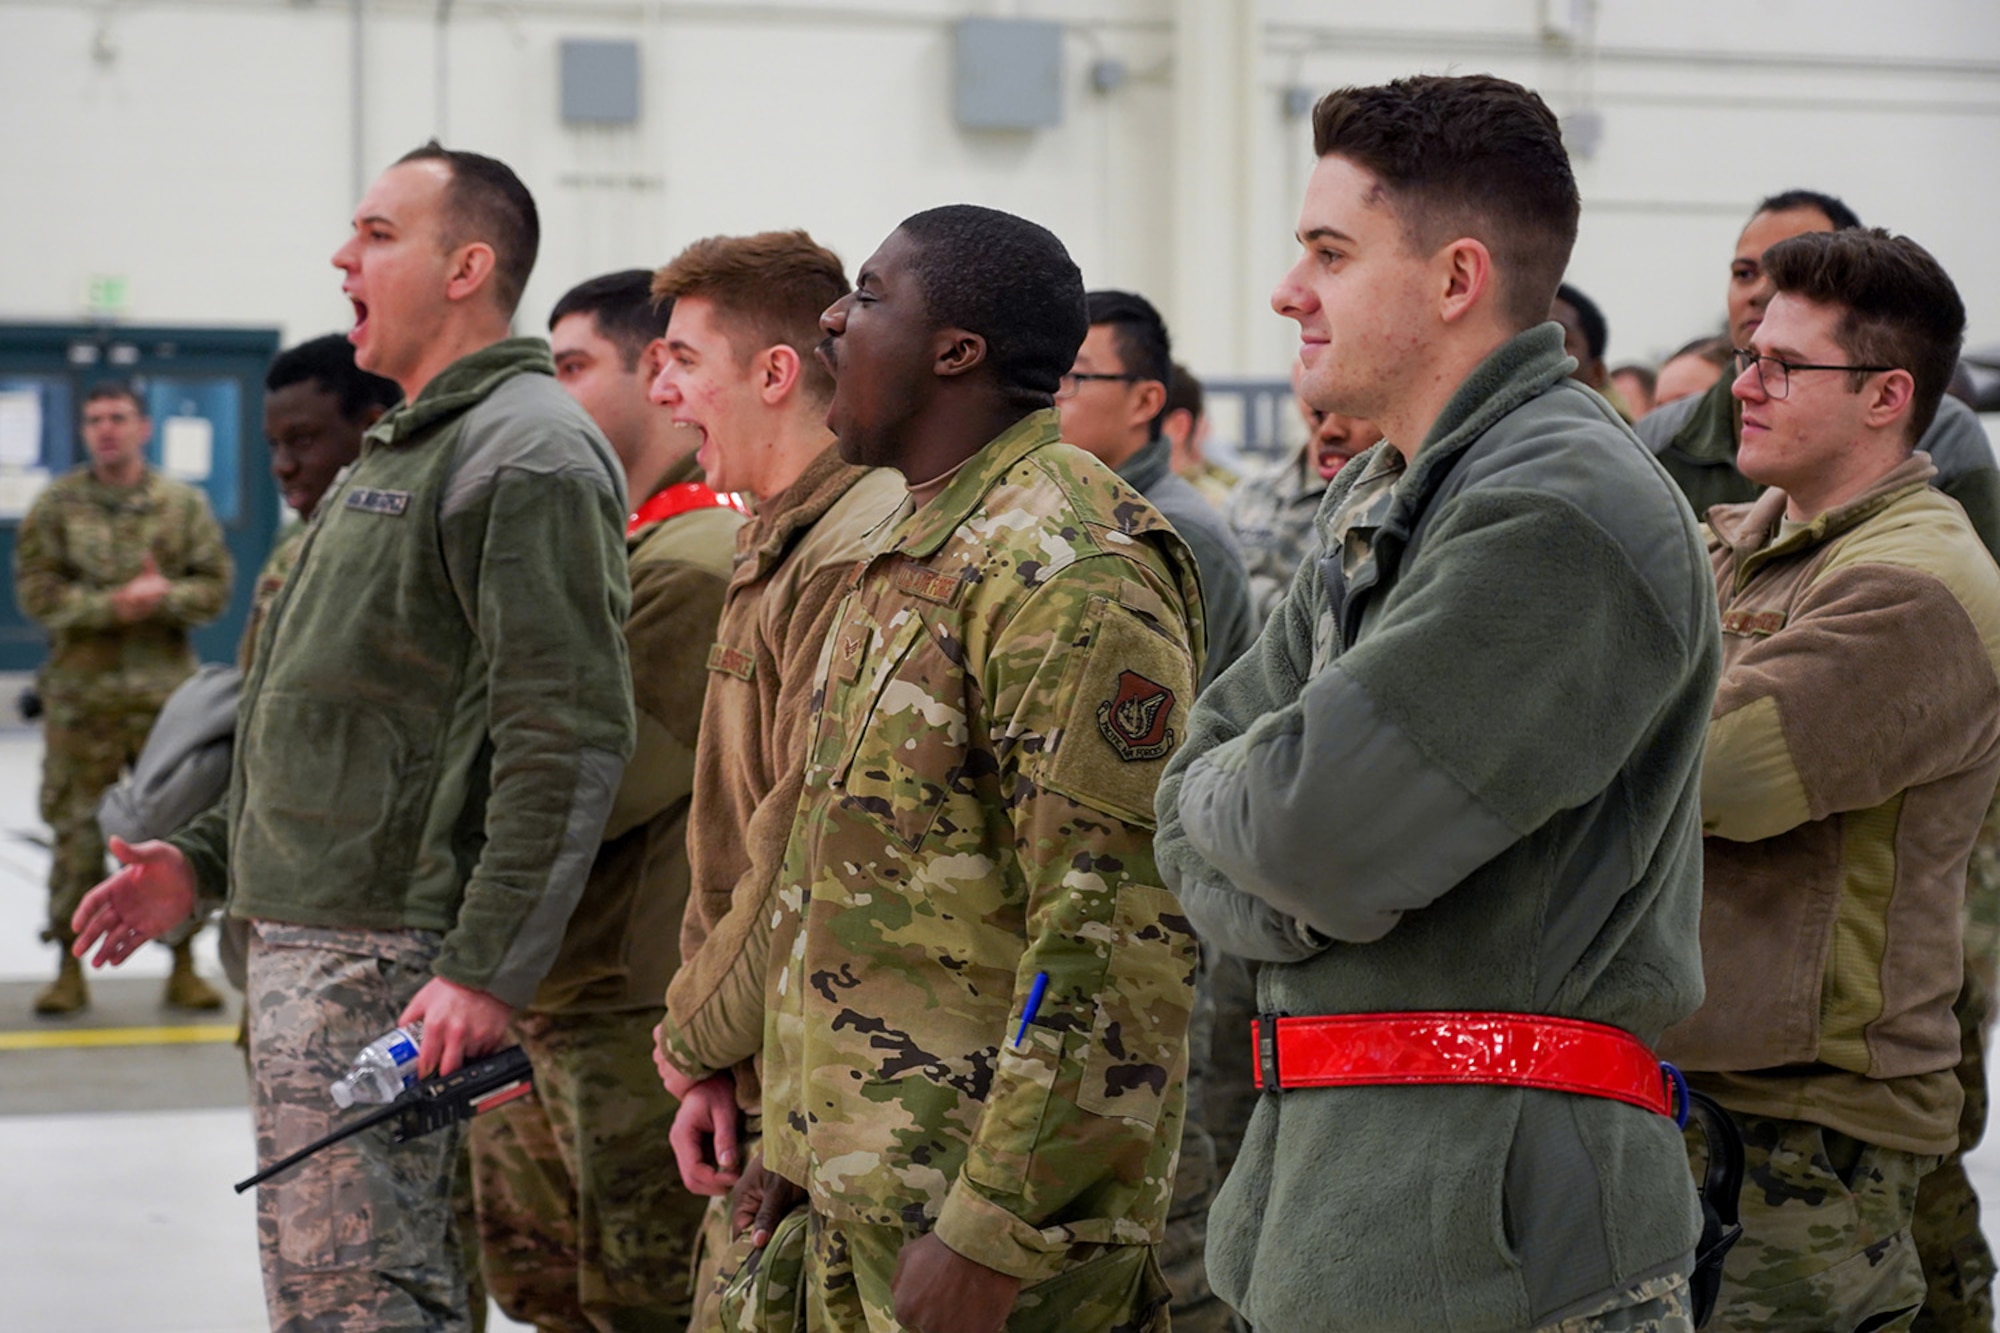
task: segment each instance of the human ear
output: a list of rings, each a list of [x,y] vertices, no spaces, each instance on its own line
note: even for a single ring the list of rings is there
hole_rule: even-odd
[[[788,344],[780,343],[766,349],[760,356],[758,365],[759,395],[765,403],[774,405],[783,399],[799,381],[803,371],[802,360],[796,350]]]
[[[496,255],[491,245],[480,240],[465,244],[451,253],[448,263],[448,274],[445,292],[447,298],[455,301],[466,299],[486,286],[492,277],[496,264]]]
[[[1869,426],[1879,428],[1888,426],[1907,414],[1914,399],[1914,378],[1908,371],[1897,369],[1883,374],[1867,392],[1868,398],[1864,408],[1864,420]]]
[[[959,329],[948,329],[938,332],[934,368],[936,375],[947,378],[967,373],[985,361],[987,356],[987,345],[983,336]]]
[[[661,338],[653,338],[640,353],[635,371],[643,377],[643,382],[650,386],[666,363],[667,355],[665,340]]]
[[[1452,242],[1438,252],[1440,318],[1447,323],[1458,320],[1479,306],[1493,291],[1495,279],[1492,257],[1484,242],[1466,236]]]
[[[1150,424],[1161,412],[1165,404],[1166,392],[1164,384],[1154,380],[1144,380],[1134,386],[1137,390],[1133,397],[1129,418],[1132,424]]]

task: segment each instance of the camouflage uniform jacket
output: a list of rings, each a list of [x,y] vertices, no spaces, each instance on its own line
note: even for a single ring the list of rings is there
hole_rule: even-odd
[[[713,644],[705,646],[708,678],[695,764],[692,829],[687,852],[694,885],[680,927],[680,968],[666,988],[667,1017],[661,1028],[661,1050],[691,1079],[733,1068],[741,1108],[754,1113],[762,1104],[754,1065],[762,1047],[773,897],[803,780],[816,667],[835,611],[874,535],[908,494],[898,473],[848,465],[830,443],[791,486],[759,507],[756,518],[738,532],[736,559]]]
[[[1313,522],[1329,484],[1309,462],[1309,443],[1286,461],[1250,476],[1234,489],[1224,515],[1238,540],[1248,572],[1255,625],[1260,630],[1286,594],[1302,560],[1315,548],[1317,539]]]
[[[1763,488],[1737,472],[1735,462],[1740,436],[1740,407],[1730,391],[1732,377],[1726,372],[1706,393],[1675,401],[1639,419],[1634,428],[1685,493],[1699,519],[1714,505],[1742,503],[1754,500]],[[1947,394],[1916,447],[1929,455],[1937,471],[1931,484],[1960,503],[1985,547],[2000,560],[2000,471],[1980,419],[1962,402]]]
[[[637,744],[627,764],[584,889],[565,930],[560,950],[530,1009],[540,1012],[570,1014],[656,1008],[679,962],[676,935],[689,894],[688,834],[699,718],[703,715],[707,645],[721,610],[741,515],[732,508],[703,506],[643,527],[626,538],[633,601],[624,627],[637,724]],[[662,479],[660,488],[702,478],[691,456]]]
[[[220,615],[228,598],[232,567],[221,531],[200,492],[147,468],[139,485],[127,488],[100,483],[85,465],[59,478],[39,495],[18,529],[15,562],[16,597],[23,611],[50,631],[52,649],[39,681],[51,709],[87,711],[156,710],[196,666],[187,631]],[[118,621],[110,599],[117,588],[140,574],[147,555],[173,586],[151,617],[129,624]]]
[[[238,667],[247,674],[253,663],[256,643],[263,625],[298,560],[305,543],[306,523],[298,522],[285,527],[265,560],[252,591],[251,603],[238,650]]]
[[[188,856],[206,896],[229,895],[231,915],[309,926],[445,932],[435,973],[518,1006],[528,1002],[554,957],[597,845],[634,729],[622,627],[629,600],[622,470],[595,425],[553,381],[553,362],[541,339],[508,339],[461,358],[367,432],[360,457],[319,504],[296,569],[264,624],[241,703],[229,798],[171,839]]]
[[[1710,547],[1722,609],[1724,672],[1708,734],[1702,789],[1704,872],[1702,943],[1707,996],[1700,1011],[1666,1035],[1661,1054],[1690,1072],[1713,1071],[1695,1083],[1735,1111],[1824,1124],[1860,1140],[1914,1154],[1946,1154],[1957,1144],[1959,1032],[1950,1009],[1959,992],[1967,861],[2000,773],[2000,575],[1958,506],[1930,489],[1931,462],[1919,452],[1851,501],[1788,533],[1780,530],[1787,496],[1773,488],[1753,503],[1710,510]]]
[[[1558,325],[1545,322],[1498,347],[1456,390],[1407,466],[1386,442],[1342,469],[1315,524],[1317,545],[1254,650],[1205,693],[1159,792],[1159,863],[1206,943],[1257,960],[1260,1009],[1294,1015],[1442,1011],[1546,1014],[1615,1025],[1650,1043],[1700,1002],[1700,760],[1721,656],[1712,580],[1698,532],[1678,490],[1603,399],[1569,378]],[[1534,1327],[1610,1300],[1641,1280],[1684,1268],[1700,1227],[1683,1142],[1671,1118],[1603,1098],[1502,1086],[1355,1086],[1263,1094],[1209,1218],[1208,1275],[1214,1289],[1258,1328],[1481,1333]]]
[[[1091,457],[1059,441],[1054,411],[1028,415],[974,455],[937,496],[901,521],[842,604],[822,658],[805,785],[780,882],[765,1049],[764,1149],[768,1166],[808,1189],[814,1211],[836,1221],[935,1230],[959,1254],[1025,1279],[1047,1278],[1076,1261],[1073,1246],[1157,1242],[1170,1196],[1181,1124],[1195,939],[1154,869],[1149,803],[1159,774],[1181,737],[1204,646],[1193,557],[1156,510]],[[1038,1011],[1016,1039],[1037,973],[1049,978]]]

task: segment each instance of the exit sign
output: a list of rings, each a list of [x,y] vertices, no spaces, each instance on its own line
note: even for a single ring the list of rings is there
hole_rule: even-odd
[[[100,316],[113,316],[125,314],[131,305],[130,277],[120,274],[97,274],[91,276],[86,283],[84,304],[90,314]]]

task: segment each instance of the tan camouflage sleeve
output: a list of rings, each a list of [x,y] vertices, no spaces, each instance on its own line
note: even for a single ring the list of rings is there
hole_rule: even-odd
[[[36,503],[17,529],[15,553],[15,592],[22,611],[50,631],[112,628],[120,623],[114,611],[110,590],[93,589],[80,580],[65,558],[61,525],[45,503]]]
[[[232,580],[233,567],[222,532],[204,497],[194,491],[176,518],[186,527],[185,559],[174,569],[161,562],[161,570],[172,586],[153,617],[168,624],[190,626],[205,624],[220,615],[227,603]]]
[[[964,1169],[948,1191],[935,1229],[949,1247],[985,1265],[1032,1280],[1056,1272],[1075,1243],[1142,1243],[1156,1239],[1165,1213],[1182,1112],[1196,947],[1191,928],[1158,876],[1152,853],[1153,788],[1185,729],[1196,677],[1181,598],[1137,561],[1092,556],[1044,584],[995,645],[985,667],[986,710],[1026,892],[1025,945],[1015,979],[1015,1000]],[[1049,978],[1037,1012],[1022,1029],[1023,1010],[1040,974]]]

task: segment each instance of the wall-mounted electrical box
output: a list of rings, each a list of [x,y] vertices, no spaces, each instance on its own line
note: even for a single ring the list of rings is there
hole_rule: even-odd
[[[955,23],[955,112],[960,127],[975,130],[1028,130],[1058,126],[1062,120],[1063,26],[1054,21],[966,18]]]
[[[640,76],[640,52],[637,42],[622,40],[565,39],[560,42],[560,87],[562,118],[567,122],[606,124],[634,124],[639,120]]]

